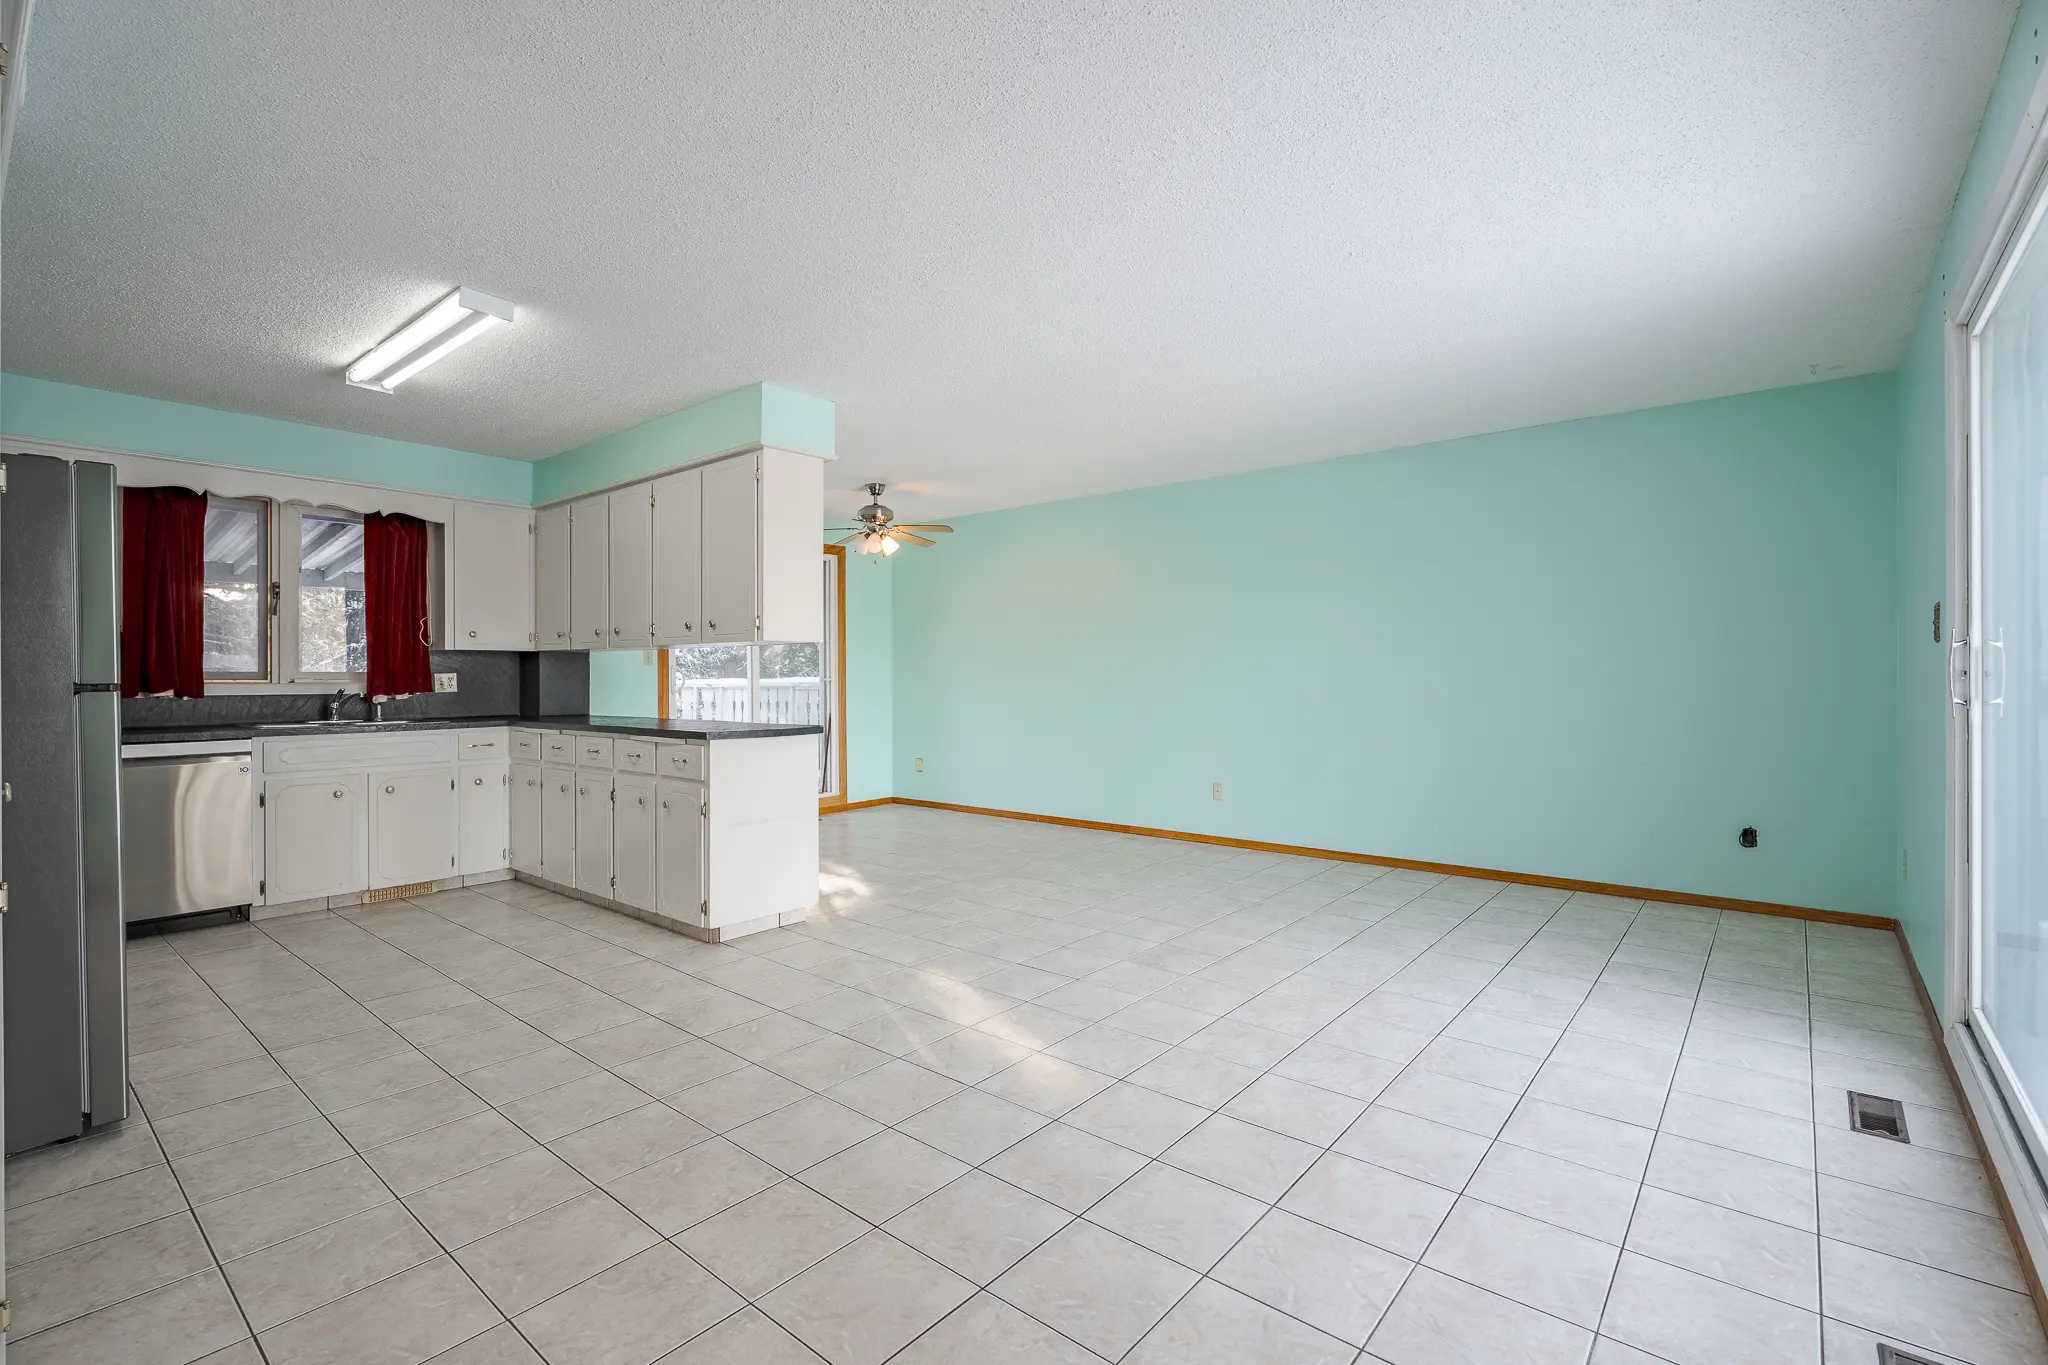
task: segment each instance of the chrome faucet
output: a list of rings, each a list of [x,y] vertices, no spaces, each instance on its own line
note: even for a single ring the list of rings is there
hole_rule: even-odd
[[[332,721],[340,719],[341,707],[350,694],[343,688],[337,690],[332,696],[326,699],[324,705],[325,719]]]

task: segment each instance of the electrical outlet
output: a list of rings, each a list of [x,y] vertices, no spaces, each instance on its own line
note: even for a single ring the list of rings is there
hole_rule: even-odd
[[[922,772],[924,769],[924,761],[922,757],[918,757],[914,760],[916,772]]]
[[[453,693],[458,691],[458,674],[453,672],[437,673],[433,675],[435,693]]]
[[[1212,799],[1219,802],[1223,800],[1223,783],[1219,781],[1212,784]]]
[[[653,649],[642,650],[643,657],[642,662],[644,666],[654,666],[656,662],[655,653]]]

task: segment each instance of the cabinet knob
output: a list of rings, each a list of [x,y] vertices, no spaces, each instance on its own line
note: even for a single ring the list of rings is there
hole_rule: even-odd
[[[387,785],[384,790],[386,794],[395,794],[395,786],[391,785]]]
[[[587,788],[578,788],[578,795],[587,795]]]
[[[620,628],[616,627],[612,627],[612,633],[616,636],[621,633]]]
[[[717,625],[715,621],[707,621],[707,628],[713,630],[717,630]]]
[[[565,638],[565,632],[558,630],[555,634],[557,639]]]
[[[473,779],[474,785],[480,786],[483,785],[483,779],[479,778]]]
[[[635,799],[637,804],[644,807],[645,803],[644,797],[640,797]]]
[[[671,809],[670,802],[665,800],[661,803],[664,810]]]
[[[477,632],[471,629],[468,633],[468,637],[472,639],[477,638]]]
[[[692,622],[685,621],[683,628],[684,632],[687,633],[694,629]]]
[[[345,797],[345,791],[341,789],[337,789],[332,794],[335,799],[341,799]]]

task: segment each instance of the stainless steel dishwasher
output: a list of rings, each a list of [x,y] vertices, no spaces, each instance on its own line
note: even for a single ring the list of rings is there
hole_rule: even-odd
[[[124,745],[122,749],[122,858],[126,921],[136,922],[246,906],[253,902],[254,786],[249,740]]]

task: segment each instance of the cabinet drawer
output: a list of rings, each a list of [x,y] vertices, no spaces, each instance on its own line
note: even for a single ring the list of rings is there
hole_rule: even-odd
[[[537,730],[515,729],[510,732],[510,754],[515,761],[537,763],[543,759],[543,733]]]
[[[655,759],[656,745],[652,741],[620,739],[614,742],[614,751],[617,769],[621,771],[652,774],[656,769]]]
[[[684,778],[701,781],[706,777],[706,750],[703,745],[688,743],[665,743],[660,746],[658,770],[661,776]]]
[[[350,736],[260,739],[262,771],[269,775],[299,772],[425,766],[454,762],[456,752],[455,731],[437,731],[413,733],[382,732]]]
[[[464,730],[456,732],[457,755],[460,762],[505,761],[509,754],[509,733],[501,727],[488,729]]]
[[[576,757],[575,736],[570,734],[554,732],[544,732],[542,738],[543,758],[548,763],[573,763]]]
[[[613,764],[613,740],[608,737],[581,735],[576,738],[575,763],[582,767],[611,768]]]

